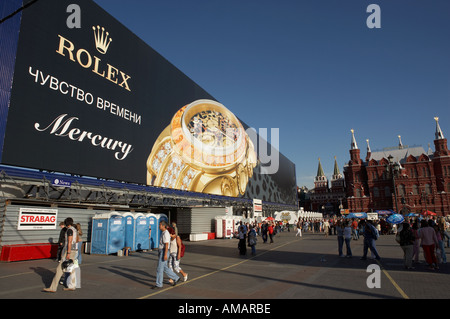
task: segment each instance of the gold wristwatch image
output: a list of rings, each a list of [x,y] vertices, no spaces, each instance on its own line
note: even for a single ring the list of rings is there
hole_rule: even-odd
[[[254,167],[256,167],[257,159],[253,144],[237,117],[223,105],[215,101],[202,99],[186,105],[176,112],[170,123],[158,137],[147,160],[147,184],[153,186],[234,197],[244,195],[249,180],[252,176]]]

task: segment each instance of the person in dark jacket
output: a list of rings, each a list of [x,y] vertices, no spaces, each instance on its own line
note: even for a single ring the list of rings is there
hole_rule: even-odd
[[[400,232],[400,245],[404,253],[404,265],[405,269],[414,269],[414,267],[412,267],[412,261],[414,246],[415,237],[410,227],[410,223],[403,223],[403,226],[401,231]]]
[[[58,243],[58,248],[56,260],[58,262],[62,261],[61,260],[61,254],[64,247],[65,241],[65,234],[67,229],[64,223],[65,222],[60,222],[59,226],[61,227]]]
[[[376,241],[378,237],[377,234],[378,232],[371,222],[372,221],[367,221],[367,222],[363,220],[361,223],[364,227],[364,233],[363,231],[364,240],[363,257],[362,255],[361,260],[366,260],[367,258],[367,254],[369,247],[371,251],[374,254],[376,259],[379,260],[381,259],[379,255],[375,246],[375,239]]]

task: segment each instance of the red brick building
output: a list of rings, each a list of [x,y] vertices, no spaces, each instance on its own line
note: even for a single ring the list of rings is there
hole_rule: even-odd
[[[353,129],[350,153],[350,160],[344,168],[347,206],[350,212],[363,212],[392,209],[401,213],[422,213],[427,210],[434,212],[439,215],[450,215],[450,154],[448,149],[447,142],[439,125],[438,118],[436,118],[436,128],[434,144],[435,148],[434,152],[429,148],[428,152],[421,147],[413,147],[403,146],[400,135],[398,147],[382,149],[382,151],[372,152],[367,139],[367,151],[365,159],[361,159],[360,149],[358,148]]]

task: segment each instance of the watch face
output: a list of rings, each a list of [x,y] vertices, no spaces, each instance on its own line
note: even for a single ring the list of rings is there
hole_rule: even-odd
[[[219,147],[219,148],[232,146],[237,139],[240,132],[237,125],[226,115],[217,110],[202,110],[189,119],[187,119],[187,128],[192,136],[204,145],[216,148]]]
[[[253,145],[239,120],[224,105],[212,100],[196,100],[177,111],[170,124],[160,135],[154,145],[147,161],[147,180],[150,185],[229,196],[235,196],[244,195],[248,181],[256,164],[256,156]]]
[[[236,165],[245,155],[247,144],[246,134],[240,122],[226,107],[219,103],[211,100],[197,100],[179,110],[172,120],[172,136],[175,147],[185,159],[200,169],[222,168],[231,167],[230,165]]]

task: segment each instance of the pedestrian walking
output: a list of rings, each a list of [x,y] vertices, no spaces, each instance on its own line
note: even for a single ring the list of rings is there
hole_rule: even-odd
[[[82,262],[82,243],[83,245],[82,236],[83,234],[80,222],[75,225],[75,227],[77,231],[77,242],[76,244],[78,253],[76,259],[78,260],[78,264],[81,264]]]
[[[410,224],[406,222],[407,223],[403,223],[403,226],[401,231],[400,232],[400,245],[404,253],[404,265],[405,269],[409,269],[410,270],[415,268],[412,265],[412,261],[414,246],[415,237],[413,232],[411,228],[410,229]]]
[[[69,217],[65,219],[64,224],[67,229],[65,233],[65,243],[62,252],[61,257],[61,261],[58,265],[50,287],[42,289],[43,292],[56,293],[60,279],[64,275],[64,271],[63,267],[64,261],[75,260],[78,253],[76,248],[77,238],[77,230],[73,226],[73,219]],[[64,290],[75,290],[75,288],[64,288]]]
[[[61,261],[62,251],[64,247],[65,241],[65,234],[67,229],[64,223],[65,222],[60,222],[59,227],[61,228],[59,237],[58,244],[57,256],[56,261],[60,262]]]
[[[379,260],[381,259],[377,251],[375,246],[375,242],[377,239],[377,231],[370,221],[364,221],[364,220],[360,222],[364,228],[363,237],[364,235],[363,257],[362,255],[361,260],[366,260],[367,258],[368,249],[370,249],[373,254],[374,254],[375,258],[375,259]]]
[[[266,243],[268,238],[268,225],[266,221],[265,220],[262,224],[261,228],[263,243]]]
[[[274,228],[272,222],[270,222],[268,228],[268,234],[270,239],[270,243],[273,243]]]
[[[444,217],[441,217],[439,220],[438,225],[443,235],[442,239],[446,242],[446,247],[449,248],[450,246],[450,235],[448,234],[448,230],[450,226],[450,224],[446,221]]]
[[[352,229],[351,225],[349,221],[347,221],[345,222],[344,233],[344,239],[346,246],[346,257],[350,258],[351,257],[352,257],[351,245],[352,235]]]
[[[297,222],[297,232],[295,236],[298,237],[296,236],[302,237],[302,229],[301,231],[302,226],[300,220]]]
[[[159,228],[161,232],[158,253],[158,264],[156,272],[156,284],[151,289],[158,289],[163,287],[163,281],[164,273],[167,274],[170,279],[172,279],[172,285],[175,286],[180,278],[168,267],[169,248],[170,240],[170,235],[167,229],[168,225],[166,221],[162,220],[159,224]]]
[[[329,229],[330,225],[327,219],[326,221],[325,219],[324,223],[324,227],[325,237],[328,237],[329,233]]]
[[[252,255],[256,255],[256,245],[257,241],[256,232],[253,226],[250,226],[250,230],[248,236],[248,244],[250,248],[251,246],[251,251]]]
[[[353,240],[358,240],[359,238],[358,226],[358,222],[354,219],[353,218],[351,226],[352,230],[352,234]]]
[[[180,266],[181,256],[182,243],[180,238],[177,234],[174,228],[170,227],[169,227],[168,231],[170,235],[171,239],[169,247],[169,254],[170,252],[168,263],[169,268],[177,273],[181,273],[183,276],[183,280],[187,282],[188,274],[183,271]],[[171,279],[168,281],[172,284],[173,284],[173,280]]]
[[[439,249],[439,252],[438,257],[439,255],[439,261],[444,264],[446,264],[447,260],[446,259],[446,255],[445,251],[443,237],[444,239],[443,232],[436,223],[434,226],[434,227],[436,234],[436,236],[438,240],[438,244],[437,249]]]
[[[238,247],[240,255],[246,255],[246,233],[244,225],[240,225],[239,227],[238,236],[239,238]]]
[[[412,229],[413,234],[415,239],[414,238],[413,249],[413,254],[412,258],[414,262],[415,263],[419,263],[420,243],[419,230],[418,223],[416,220],[413,224]]]
[[[431,219],[427,222],[426,220],[422,220],[421,226],[419,234],[420,234],[421,244],[426,262],[428,265],[430,270],[434,270],[439,269],[435,252],[435,248],[438,244],[438,241],[435,230],[432,226],[434,223]]]
[[[178,229],[176,224],[177,223],[173,221],[171,224],[172,229],[174,229],[176,237],[177,235],[178,237]]]
[[[339,219],[336,224],[337,237],[338,241],[338,251],[339,257],[345,257],[343,253],[344,235],[344,228]]]

